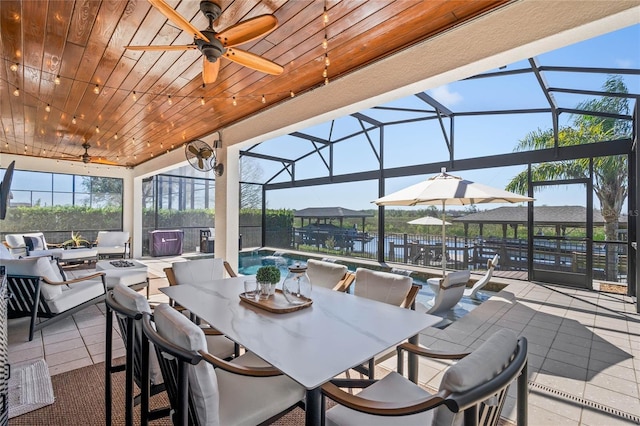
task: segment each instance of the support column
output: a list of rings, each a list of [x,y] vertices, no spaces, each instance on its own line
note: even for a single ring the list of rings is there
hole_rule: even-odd
[[[217,153],[219,161],[224,165],[224,172],[222,176],[216,177],[215,194],[215,227],[216,231],[215,248],[215,256],[223,259],[229,262],[233,269],[237,271],[238,267],[239,235],[239,148],[232,146],[218,148]]]
[[[143,227],[142,219],[143,205],[142,185],[143,181],[142,177],[136,177],[131,179],[125,179],[124,191],[123,220],[123,230],[130,230],[131,242],[130,249],[133,258],[138,258],[142,257]]]

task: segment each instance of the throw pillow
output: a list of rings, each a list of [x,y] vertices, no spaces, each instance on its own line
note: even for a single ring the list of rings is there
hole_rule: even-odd
[[[43,240],[39,237],[29,236],[24,236],[25,245],[26,245],[29,251],[40,250],[44,250],[44,244]]]

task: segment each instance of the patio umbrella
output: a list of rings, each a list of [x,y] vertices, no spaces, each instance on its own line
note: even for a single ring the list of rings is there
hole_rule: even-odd
[[[442,205],[442,260],[443,278],[446,271],[445,213],[445,205],[463,205],[485,203],[512,203],[528,201],[533,201],[533,198],[509,192],[504,190],[473,182],[446,173],[446,169],[442,168],[441,173],[424,181],[380,198],[372,202],[380,206],[405,206],[428,205]]]
[[[423,225],[444,225],[451,225],[451,223],[449,222],[443,222],[441,219],[429,216],[427,216],[416,219],[407,222],[408,224]]]

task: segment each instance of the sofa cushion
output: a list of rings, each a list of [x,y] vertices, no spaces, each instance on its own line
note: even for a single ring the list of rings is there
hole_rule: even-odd
[[[105,291],[101,278],[97,278],[63,286],[57,286],[62,288],[62,294],[54,299],[48,301],[49,308],[55,313],[60,313],[68,310],[97,297],[105,295]]]
[[[29,251],[40,250],[44,250],[45,248],[44,242],[42,238],[38,236],[30,236],[24,235],[26,236],[23,236],[25,243],[25,244]]]
[[[214,280],[218,280],[224,278],[224,271],[223,260],[220,258],[205,258],[172,263],[172,266],[177,284],[200,285],[205,285],[209,284]]]
[[[219,412],[219,394],[217,376],[212,365],[201,361],[197,365],[187,365],[189,386],[195,403],[195,407],[200,424],[207,425],[220,425]],[[159,334],[170,342],[187,350],[196,351],[207,350],[205,335],[199,327],[167,304],[161,304],[156,307],[154,314],[155,325]]]
[[[29,257],[21,259],[8,259],[1,262],[7,267],[7,275],[17,275],[30,276],[45,277],[51,281],[56,282],[64,281],[59,269],[56,261],[46,257]],[[41,293],[46,300],[52,300],[61,295],[63,286],[57,285],[51,285],[41,282]]]

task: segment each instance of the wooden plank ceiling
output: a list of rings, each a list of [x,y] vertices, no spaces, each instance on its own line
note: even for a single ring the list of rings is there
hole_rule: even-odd
[[[1,0],[0,5],[0,29],[2,56],[0,63],[0,153],[81,160],[83,142],[88,141],[93,162],[107,161],[123,166],[135,166],[269,107],[324,84],[325,52],[329,56],[328,82],[363,66],[505,4],[510,0],[331,0],[327,1],[291,0],[217,0],[223,11],[213,28],[219,32],[234,24],[262,14],[273,14],[278,19],[279,27],[267,35],[238,47],[284,66],[284,74],[276,76],[261,73],[222,58],[217,82],[202,87],[202,54],[198,51],[137,51],[123,49],[127,45],[185,45],[193,43],[193,37],[180,29],[146,1]],[[199,29],[205,29],[209,22],[199,9],[199,1],[168,0],[168,4]],[[326,7],[329,24],[323,25],[323,14]],[[322,47],[325,34],[328,40],[328,49]]]

